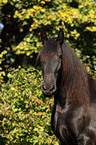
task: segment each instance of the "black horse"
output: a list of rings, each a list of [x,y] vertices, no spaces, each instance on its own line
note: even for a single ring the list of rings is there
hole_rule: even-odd
[[[70,48],[64,39],[64,34],[62,29],[60,29],[59,33],[57,38],[51,38],[47,39],[46,33],[43,29],[41,32],[41,37],[43,44],[43,46],[37,58],[40,61],[43,74],[44,81],[42,87],[41,87],[45,97],[50,97],[54,95],[54,106],[51,121],[52,129],[55,134],[59,139],[62,145],[96,145],[96,80],[95,80],[86,72],[81,63],[79,59],[74,52],[71,47]]]

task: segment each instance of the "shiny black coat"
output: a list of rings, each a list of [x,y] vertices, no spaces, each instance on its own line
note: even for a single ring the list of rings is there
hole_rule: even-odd
[[[62,29],[60,29],[59,33],[57,38],[52,38],[48,39],[44,30],[42,30],[41,36],[43,44],[43,46],[38,57],[40,60],[41,65],[43,73],[43,77],[44,81],[41,88],[45,96],[50,98],[53,94],[54,96],[54,106],[52,114],[51,123],[52,129],[55,134],[59,139],[61,143],[61,145],[96,145],[96,80],[95,80],[86,72],[81,63],[79,59],[74,52],[67,44],[64,40],[64,35]]]

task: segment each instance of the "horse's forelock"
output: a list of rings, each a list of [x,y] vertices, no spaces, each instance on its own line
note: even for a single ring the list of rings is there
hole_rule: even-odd
[[[55,39],[51,38],[49,38],[45,44],[43,46],[40,53],[40,61],[43,62],[50,58],[51,57],[57,54],[58,49],[59,51],[60,46]]]

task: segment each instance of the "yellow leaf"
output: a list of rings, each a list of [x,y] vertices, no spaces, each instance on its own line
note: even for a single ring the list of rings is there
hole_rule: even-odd
[[[15,88],[13,87],[11,87],[11,90],[15,90]]]
[[[40,2],[43,4],[45,4],[45,2],[43,1]]]
[[[9,72],[7,76],[8,78],[12,78],[12,76]]]
[[[41,12],[45,12],[45,9],[41,9]]]
[[[29,56],[30,54],[30,52],[27,52],[26,55]]]

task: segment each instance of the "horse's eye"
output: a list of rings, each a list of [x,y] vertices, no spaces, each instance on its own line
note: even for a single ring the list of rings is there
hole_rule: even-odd
[[[62,55],[60,55],[59,57],[61,60],[62,56]]]
[[[61,65],[61,63],[59,63],[57,67],[57,71],[60,69]]]
[[[57,74],[61,67],[61,59],[59,57],[58,62],[55,72]]]

